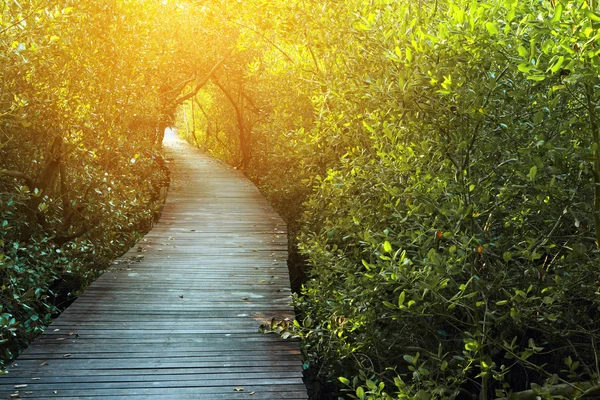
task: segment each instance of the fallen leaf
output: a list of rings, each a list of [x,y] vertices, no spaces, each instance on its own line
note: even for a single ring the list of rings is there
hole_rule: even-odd
[[[18,384],[20,385],[15,385],[14,388],[16,389],[20,389],[25,388],[29,385],[25,384]]]
[[[54,329],[54,332],[56,332],[60,331],[60,329]]]
[[[248,301],[248,297],[243,297],[242,300],[247,301]]]
[[[31,378],[31,380],[40,380],[40,378],[38,377],[33,377],[35,378]]]
[[[255,394],[254,390],[253,392],[250,392],[249,395],[254,395]]]
[[[46,366],[49,365],[48,362],[43,362],[38,365],[42,366]]]
[[[73,355],[71,354],[64,354],[63,357],[67,358],[65,357],[70,357]]]
[[[184,298],[184,295],[179,295],[179,298]]]
[[[245,391],[244,390],[244,388],[242,387],[238,387],[234,388],[234,391],[239,392]]]

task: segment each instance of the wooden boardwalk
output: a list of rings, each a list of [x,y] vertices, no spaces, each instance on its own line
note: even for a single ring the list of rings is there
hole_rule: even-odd
[[[159,399],[163,400],[206,399],[308,399],[302,380],[302,366],[298,343],[281,340],[278,336],[258,334],[259,325],[272,317],[292,317],[287,260],[286,226],[254,186],[237,171],[196,151],[170,133],[164,143],[174,166],[170,191],[159,223],[142,241],[96,281],[15,361],[8,374],[0,377],[0,398],[115,399]]]

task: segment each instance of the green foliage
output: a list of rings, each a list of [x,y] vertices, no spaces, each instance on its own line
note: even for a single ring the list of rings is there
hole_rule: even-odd
[[[144,119],[159,120],[160,106],[157,90],[148,90],[157,78],[140,75],[145,63],[156,57],[157,48],[152,48],[139,33],[144,23],[136,21],[141,11],[151,11],[150,7],[115,1],[79,3],[67,0],[58,2],[2,1],[0,8],[2,19],[0,42],[4,48],[0,108],[0,329],[1,356],[0,368],[42,331],[56,313],[105,268],[114,257],[124,252],[151,226],[168,180],[165,161],[152,143],[156,141],[156,129],[144,123]],[[138,50],[135,57],[129,54],[128,45]]]
[[[469,398],[469,392],[483,399],[520,391],[598,382],[596,322],[600,308],[597,282],[600,149],[596,116],[598,62],[595,12],[587,2],[440,1],[413,3],[407,2],[350,0],[341,2],[288,2],[282,13],[261,3],[279,22],[263,31],[262,55],[244,79],[244,89],[260,99],[259,108],[269,111],[252,129],[253,154],[260,155],[245,169],[293,223],[299,215],[299,248],[309,264],[309,277],[296,303],[303,317],[297,321],[264,328],[304,340],[306,359],[331,381],[339,382],[351,398]],[[252,13],[237,17],[238,25],[259,26]],[[300,112],[289,116],[277,106],[295,104]]]
[[[242,13],[237,2],[165,2],[111,1],[77,6],[68,1],[35,9],[33,3],[4,2],[2,42],[6,49],[0,117],[2,169],[0,182],[3,253],[0,263],[4,297],[0,314],[2,340],[16,340],[39,330],[55,310],[49,300],[57,280],[69,275],[85,280],[146,225],[163,178],[163,160],[151,149],[180,103],[179,120],[189,141],[241,169],[256,182],[289,221],[310,275],[296,301],[302,316],[293,322],[274,322],[264,330],[303,339],[306,363],[340,386],[350,399],[515,397],[569,390],[570,397],[599,382],[597,322],[599,309],[597,266],[600,237],[600,142],[598,130],[598,14],[594,3],[582,1],[443,0],[412,2],[374,0],[246,2]]]

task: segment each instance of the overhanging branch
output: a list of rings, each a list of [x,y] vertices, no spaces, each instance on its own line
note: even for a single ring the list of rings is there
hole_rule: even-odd
[[[4,175],[7,176],[15,178],[24,180],[29,190],[33,191],[34,189],[34,180],[28,175],[19,171],[15,171],[9,170],[3,169],[5,170],[0,170],[0,176]]]
[[[213,76],[221,65],[228,59],[232,52],[231,49],[228,54],[213,66],[209,73],[205,76],[203,80],[198,83],[191,92],[176,99],[175,101],[170,105],[174,107],[181,104],[187,100],[194,97],[208,82]]]

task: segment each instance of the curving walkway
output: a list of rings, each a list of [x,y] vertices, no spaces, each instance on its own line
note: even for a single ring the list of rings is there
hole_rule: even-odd
[[[0,398],[117,399],[178,399],[308,399],[302,380],[302,364],[297,343],[285,341],[276,336],[257,333],[259,325],[272,317],[292,317],[288,272],[286,226],[255,187],[239,172],[200,153],[168,131],[165,144],[173,166],[171,187],[160,221],[137,246],[119,260],[61,315],[17,360],[6,375],[0,377]]]

